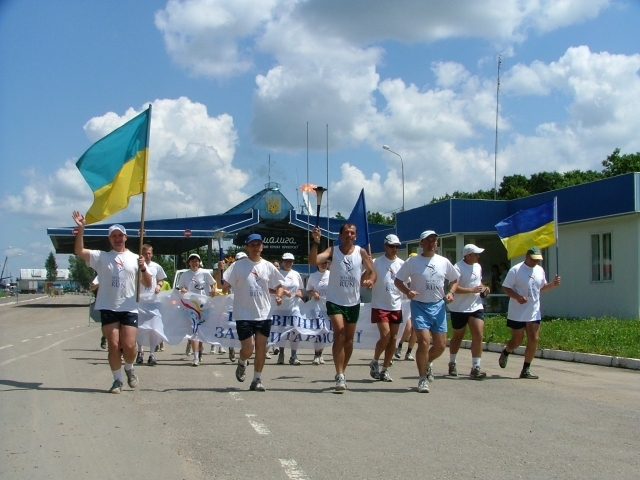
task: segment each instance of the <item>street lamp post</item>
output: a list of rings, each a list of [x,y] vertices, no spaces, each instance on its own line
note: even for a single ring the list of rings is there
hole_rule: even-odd
[[[396,152],[390,149],[389,145],[383,145],[383,149],[384,149],[396,155],[400,158],[401,163],[402,181],[402,211],[406,210],[405,209],[405,189],[404,172],[404,168],[402,156]]]

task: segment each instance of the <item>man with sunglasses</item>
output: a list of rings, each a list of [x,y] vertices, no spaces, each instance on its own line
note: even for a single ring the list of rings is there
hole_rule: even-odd
[[[393,382],[388,370],[394,355],[399,327],[403,320],[401,307],[402,295],[395,285],[396,274],[405,262],[396,255],[401,244],[399,238],[393,234],[385,236],[384,247],[385,254],[373,260],[374,268],[377,276],[377,280],[372,289],[371,316],[371,322],[377,324],[380,338],[376,344],[373,358],[370,363],[370,374],[373,379],[389,382]],[[379,359],[384,351],[384,359],[381,370],[379,366]]]

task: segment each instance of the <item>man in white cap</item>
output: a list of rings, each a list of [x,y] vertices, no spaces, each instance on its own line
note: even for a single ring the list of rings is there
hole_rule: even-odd
[[[136,278],[139,271],[141,284],[145,287],[150,287],[152,283],[150,272],[146,269],[144,257],[135,255],[124,246],[127,238],[125,227],[116,223],[109,228],[108,238],[113,250],[108,252],[84,248],[83,236],[86,223],[85,217],[77,211],[73,211],[72,217],[78,228],[75,240],[74,253],[97,272],[100,286],[96,300],[95,309],[101,312],[102,331],[108,342],[108,360],[114,380],[109,392],[119,394],[123,386],[121,368],[121,348],[125,364],[125,371],[130,388],[136,388],[139,382],[133,367],[137,352],[136,343],[138,316],[136,297]]]
[[[395,286],[410,299],[411,315],[413,327],[416,332],[418,343],[416,354],[416,362],[419,373],[418,393],[429,393],[429,382],[433,382],[432,362],[442,354],[446,346],[447,323],[445,302],[450,303],[456,290],[459,274],[447,258],[436,254],[438,243],[438,235],[432,230],[423,231],[420,237],[420,245],[423,251],[421,255],[411,257],[405,262],[396,275]],[[449,290],[445,295],[445,280],[450,281]],[[433,345],[429,347],[431,340],[430,332],[433,338]]]
[[[282,255],[282,265],[280,271],[281,275],[284,277],[283,288],[283,295],[289,298],[297,298],[302,299],[302,291],[304,287],[304,284],[300,274],[292,268],[296,257],[291,253],[287,252]],[[301,363],[297,356],[297,350],[292,349],[288,364],[295,365],[300,365]],[[285,348],[281,347],[279,350],[277,364],[284,364],[285,356]]]
[[[373,263],[377,278],[376,283],[372,286],[371,317],[371,322],[377,324],[380,338],[376,344],[373,358],[370,364],[370,374],[373,379],[389,382],[393,381],[388,370],[394,355],[399,327],[403,320],[401,307],[402,295],[395,285],[396,274],[405,262],[396,256],[398,249],[401,245],[399,238],[395,234],[390,234],[385,237],[384,244],[385,255],[373,259]],[[379,366],[379,359],[384,351],[384,360],[381,370]]]
[[[539,379],[530,371],[530,365],[534,358],[538,343],[541,318],[540,303],[540,294],[561,285],[561,278],[557,274],[551,283],[547,283],[544,270],[539,264],[543,257],[540,248],[534,246],[528,249],[524,261],[512,267],[509,271],[502,285],[503,290],[510,298],[507,319],[507,325],[511,330],[511,337],[505,346],[499,358],[499,364],[500,368],[506,368],[509,355],[513,350],[521,345],[526,331],[527,339],[524,362],[520,377],[526,379]]]
[[[201,259],[199,255],[195,253],[190,253],[187,259],[187,264],[190,268],[182,274],[179,279],[176,288],[182,293],[193,293],[201,295],[211,296],[215,296],[215,290],[216,282],[212,275],[205,269],[200,268],[201,263]],[[202,354],[202,342],[194,339],[189,339],[192,348],[193,358],[191,366],[199,366]]]
[[[482,269],[478,261],[484,249],[472,244],[466,244],[463,249],[463,259],[456,263],[454,267],[460,276],[453,300],[449,305],[450,314],[453,332],[449,347],[450,351],[449,376],[458,376],[456,358],[468,325],[471,332],[472,340],[471,344],[472,366],[470,373],[471,378],[479,380],[486,378],[486,374],[480,367],[482,351],[482,344],[484,324],[484,308],[481,297],[483,298],[490,293],[490,288],[482,284]]]

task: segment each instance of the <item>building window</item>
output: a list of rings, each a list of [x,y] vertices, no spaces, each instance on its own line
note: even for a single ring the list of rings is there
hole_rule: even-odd
[[[591,234],[591,257],[592,261],[591,276],[591,282],[601,282],[612,281],[612,252],[611,233]]]

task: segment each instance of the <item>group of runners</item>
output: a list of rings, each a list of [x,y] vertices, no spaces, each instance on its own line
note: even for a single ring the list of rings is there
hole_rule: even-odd
[[[372,289],[371,321],[377,325],[380,335],[370,365],[370,377],[385,382],[393,381],[389,372],[394,357],[401,358],[402,341],[409,340],[410,346],[405,359],[412,360],[411,335],[417,344],[415,359],[419,375],[417,392],[429,393],[429,383],[434,381],[432,362],[445,352],[447,336],[446,304],[450,309],[453,334],[450,344],[449,376],[457,376],[457,354],[468,325],[472,337],[470,378],[481,380],[486,377],[481,365],[484,313],[482,299],[492,290],[482,283],[482,271],[478,261],[483,249],[473,244],[465,245],[462,259],[454,265],[446,258],[437,254],[438,236],[432,229],[420,234],[421,254],[412,254],[405,262],[396,255],[401,242],[395,234],[387,235],[384,241],[384,254],[373,261],[367,251],[356,244],[357,227],[347,222],[339,230],[340,244],[319,252],[321,232],[318,227],[313,229],[308,263],[319,269],[308,278],[306,294],[316,299],[324,298],[334,337],[332,353],[335,370],[335,392],[347,391],[346,372],[354,347],[354,337],[360,314],[360,287]],[[83,238],[85,219],[78,211],[71,214],[78,227],[74,252],[97,272],[100,285],[95,308],[100,311],[103,333],[107,341],[109,364],[114,378],[110,393],[120,393],[123,385],[121,370],[122,357],[129,387],[134,388],[139,384],[133,366],[137,354],[136,343],[137,316],[136,281],[147,291],[160,291],[164,273],[153,267],[148,250],[138,257],[125,248],[126,230],[120,224],[109,227],[110,252],[84,249]],[[222,291],[233,291],[233,309],[240,349],[237,355],[236,380],[245,382],[249,358],[254,355],[254,373],[249,389],[253,391],[265,391],[262,374],[266,359],[271,358],[267,345],[271,328],[271,301],[281,306],[283,297],[301,297],[304,289],[300,275],[292,269],[294,256],[288,252],[283,255],[281,268],[262,258],[263,242],[260,234],[252,233],[245,240],[246,258],[238,259],[220,275]],[[531,247],[524,260],[510,269],[502,285],[503,291],[509,298],[508,324],[512,334],[500,356],[499,365],[505,369],[510,353],[522,343],[525,331],[528,339],[520,378],[536,379],[530,368],[537,346],[540,324],[540,293],[560,285],[560,276],[547,283],[540,261],[542,256],[538,247]],[[175,287],[184,293],[214,294],[217,283],[211,274],[200,267],[200,256],[192,253],[187,260],[190,270],[184,273]],[[403,320],[401,304],[404,295],[409,299],[412,329],[406,328],[401,342],[397,346],[397,335]],[[199,363],[202,346],[193,341],[194,365]],[[322,351],[316,350],[312,364],[324,364]],[[291,350],[289,364],[300,365],[296,350]],[[284,363],[285,349],[278,348],[278,363]],[[237,353],[231,348],[228,355],[234,362]]]

